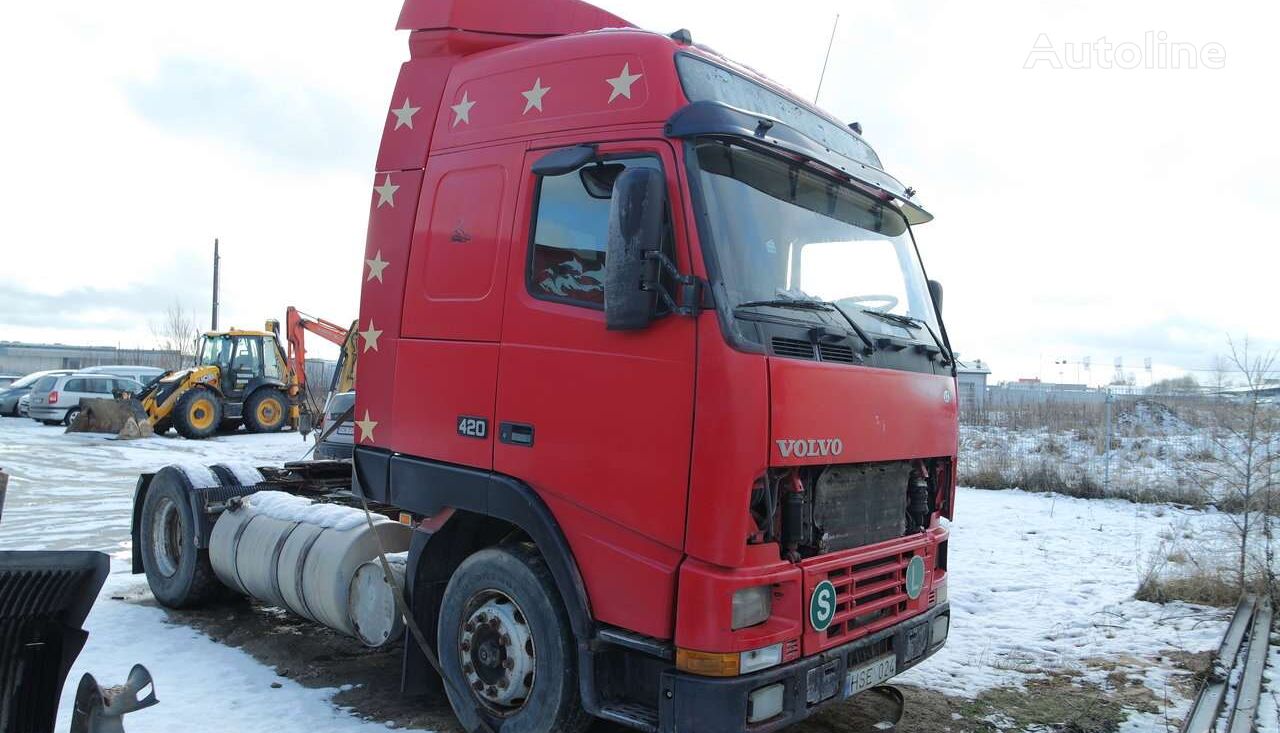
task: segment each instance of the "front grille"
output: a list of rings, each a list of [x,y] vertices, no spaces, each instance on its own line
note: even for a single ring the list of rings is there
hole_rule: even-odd
[[[828,570],[826,577],[835,587],[837,592],[836,613],[832,622],[822,635],[822,646],[826,647],[852,640],[894,624],[906,610],[908,601],[905,585],[905,569],[914,553],[906,550]]]
[[[786,357],[811,360],[815,358],[813,345],[809,341],[775,336],[772,340],[772,347],[775,355]]]

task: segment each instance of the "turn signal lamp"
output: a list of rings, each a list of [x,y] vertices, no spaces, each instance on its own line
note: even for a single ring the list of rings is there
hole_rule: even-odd
[[[678,670],[704,676],[719,677],[730,677],[739,675],[740,663],[740,653],[715,653],[677,648],[676,653],[676,666]]]

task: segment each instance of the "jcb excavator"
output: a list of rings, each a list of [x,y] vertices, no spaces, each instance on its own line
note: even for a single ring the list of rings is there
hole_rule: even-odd
[[[275,432],[288,427],[308,434],[312,409],[306,396],[305,335],[309,331],[343,347],[335,388],[346,390],[354,386],[355,356],[354,328],[346,329],[325,320],[307,316],[290,305],[286,315],[287,354],[279,342],[280,322],[268,319],[263,331],[233,329],[206,333],[201,337],[194,366],[166,373],[128,401],[87,400],[78,419],[68,431],[121,432],[131,416],[140,422],[144,417],[156,433],[166,433],[171,426],[188,439],[206,438],[218,431],[235,431],[242,423],[248,432]]]

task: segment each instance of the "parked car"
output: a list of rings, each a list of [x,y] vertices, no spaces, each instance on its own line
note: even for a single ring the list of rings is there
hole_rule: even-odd
[[[99,373],[132,379],[145,386],[166,373],[166,369],[145,366],[113,365],[104,365],[86,368],[81,371],[88,373]]]
[[[19,375],[0,375],[0,388],[8,387],[10,385],[21,378]]]
[[[112,398],[125,393],[136,394],[143,388],[142,384],[133,379],[92,372],[78,372],[70,374],[44,376],[31,387],[28,413],[31,418],[49,425],[70,424],[80,412],[80,399],[85,398]]]
[[[32,373],[22,377],[6,387],[0,387],[0,415],[16,417],[20,415],[19,401],[23,396],[27,395],[33,385],[41,378],[45,376],[61,374],[70,374],[73,370],[46,370]]]
[[[333,394],[327,402],[316,426],[316,439],[317,443],[314,454],[317,459],[328,460],[351,460],[353,454],[354,434],[353,416],[349,415],[332,432],[328,432],[329,427],[353,407],[355,400],[355,391],[348,391]]]

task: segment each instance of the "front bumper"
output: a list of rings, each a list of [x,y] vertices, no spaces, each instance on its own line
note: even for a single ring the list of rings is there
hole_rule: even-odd
[[[28,406],[28,416],[37,420],[55,420],[60,421],[64,419],[68,408],[62,408],[42,406]]]
[[[672,671],[663,674],[659,714],[659,730],[665,733],[710,733],[736,731],[764,733],[778,730],[806,718],[821,708],[844,700],[844,682],[848,671],[891,652],[897,657],[896,671],[900,673],[926,659],[944,645],[931,639],[934,619],[944,615],[949,616],[949,604],[943,603],[901,623],[844,645],[782,666],[734,678],[713,678]],[[783,711],[773,718],[754,724],[747,724],[749,695],[754,691],[777,683],[784,684]]]

